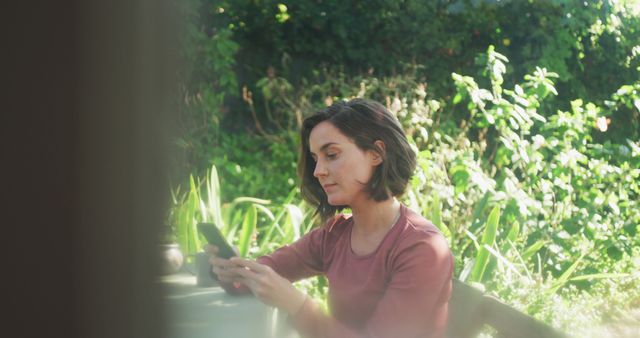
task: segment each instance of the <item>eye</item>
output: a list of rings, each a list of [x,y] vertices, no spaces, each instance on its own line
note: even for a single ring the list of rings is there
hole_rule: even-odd
[[[327,156],[326,154],[327,159],[331,160],[337,158],[337,153],[327,153]]]

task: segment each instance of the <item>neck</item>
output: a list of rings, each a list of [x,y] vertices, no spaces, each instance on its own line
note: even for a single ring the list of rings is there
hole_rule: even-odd
[[[390,229],[398,220],[400,212],[400,202],[393,198],[384,201],[378,202],[371,200],[365,202],[360,205],[354,206],[351,207],[354,223],[354,231],[363,234],[371,234]]]

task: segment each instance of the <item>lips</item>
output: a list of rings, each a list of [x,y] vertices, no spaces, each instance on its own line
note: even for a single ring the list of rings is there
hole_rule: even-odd
[[[331,189],[333,187],[337,186],[337,184],[333,183],[329,184],[323,184],[322,186],[325,191],[327,191],[327,189]]]

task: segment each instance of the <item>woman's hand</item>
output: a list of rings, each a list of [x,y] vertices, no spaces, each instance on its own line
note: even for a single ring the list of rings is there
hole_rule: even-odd
[[[209,263],[212,267],[212,272],[217,275],[218,279],[221,283],[232,284],[236,284],[240,282],[243,277],[235,272],[237,267],[237,266],[230,261],[231,260],[221,258],[217,256],[219,250],[217,246],[209,244],[207,244],[204,249],[210,256]]]
[[[251,289],[252,293],[264,303],[281,309],[292,315],[297,313],[304,303],[307,296],[303,293],[296,289],[290,281],[280,276],[270,267],[251,260],[243,259],[238,257],[234,257],[229,260],[235,266],[233,274],[242,275],[241,282]]]

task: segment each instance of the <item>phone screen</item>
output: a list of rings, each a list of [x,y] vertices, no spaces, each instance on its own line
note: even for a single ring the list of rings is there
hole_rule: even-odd
[[[224,237],[216,225],[211,223],[200,223],[197,225],[200,233],[202,233],[209,243],[218,247],[219,251],[217,255],[222,258],[228,259],[236,255],[235,251],[233,250],[231,246]]]

